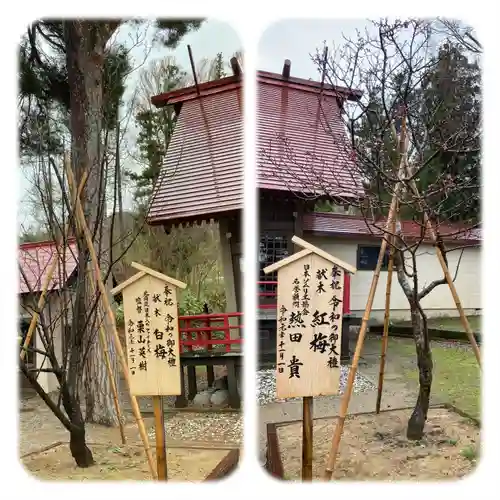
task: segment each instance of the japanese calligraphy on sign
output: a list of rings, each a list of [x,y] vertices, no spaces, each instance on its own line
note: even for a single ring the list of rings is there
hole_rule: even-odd
[[[185,288],[185,284],[141,265],[132,262],[132,266],[141,271],[111,291],[114,293],[123,292],[123,300],[127,354],[131,393],[137,396],[181,395],[181,375],[177,303],[177,288]]]
[[[346,271],[355,272],[355,268],[298,238],[294,237],[293,241],[305,249],[264,269],[266,273],[278,271],[277,338],[276,392],[279,399],[337,394],[339,389],[340,367],[340,350],[342,330],[343,297],[344,275]]]

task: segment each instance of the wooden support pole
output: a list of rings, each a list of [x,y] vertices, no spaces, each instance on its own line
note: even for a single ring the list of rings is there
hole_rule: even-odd
[[[118,392],[115,379],[111,365],[107,339],[103,323],[104,323],[104,318],[99,318],[99,333],[98,337],[106,368],[112,391],[114,405],[119,423],[120,434],[122,444],[126,445],[126,439],[124,427],[124,421],[119,402]],[[75,193],[73,181],[73,177],[68,177],[68,184],[73,205],[73,210],[76,211],[77,204],[76,200],[79,199],[80,193]],[[89,273],[91,293],[96,295],[96,286],[95,279],[92,273]],[[78,217],[75,218],[77,231],[83,234],[83,230]],[[101,311],[99,306],[97,309],[99,315]]]
[[[324,474],[324,480],[330,480],[334,470],[349,404],[352,393],[359,360],[365,339],[368,322],[370,316],[384,258],[387,246],[387,236],[383,238],[366,305],[360,329],[352,362],[347,381],[346,388],[343,395],[337,423],[334,434],[332,438],[332,444]],[[401,157],[398,174],[399,179],[405,170],[407,145],[408,143],[406,135],[406,121],[404,116],[403,121],[400,142]],[[386,232],[390,230],[395,213],[399,194],[402,188],[401,182],[397,182],[393,195],[386,224]]]
[[[165,430],[165,426],[163,402],[163,398],[160,396],[152,396],[153,402],[155,422],[156,449],[157,467],[157,472],[158,480],[165,481],[168,479],[167,468],[166,449]]]
[[[31,319],[30,324],[20,355],[21,362],[23,361],[26,355],[26,350],[29,345],[38,322],[40,311],[44,308],[48,288],[59,259],[57,251],[60,242],[56,242],[56,255],[48,270],[45,281],[42,287],[42,291],[37,304],[37,308]],[[87,172],[85,172],[78,187],[78,196],[80,196],[87,179]],[[65,229],[64,238],[61,238],[62,242],[67,237],[68,229],[68,225]]]
[[[435,244],[436,254],[441,266],[454,301],[460,316],[461,321],[473,350],[480,369],[481,367],[481,356],[480,351],[466,315],[462,305],[452,277],[441,249]],[[432,235],[435,243],[438,241],[429,219],[426,214],[426,224]]]
[[[418,206],[424,213],[424,221],[434,243],[438,260],[442,268],[445,278],[460,316],[461,321],[473,350],[479,366],[481,367],[481,356],[480,351],[462,305],[460,299],[449,270],[441,248],[437,244],[437,236],[430,220],[427,212],[423,207],[422,203],[420,200],[420,194],[414,178],[410,182],[410,187],[418,200]],[[410,174],[408,165],[405,164],[408,174]]]
[[[386,354],[388,345],[389,322],[390,318],[390,310],[391,294],[393,273],[394,255],[395,250],[394,245],[395,241],[393,235],[395,232],[395,222],[393,222],[391,228],[392,235],[389,237],[391,244],[388,266],[386,290],[386,294],[384,318],[384,324],[382,342],[382,346],[380,364],[377,395],[376,406],[376,414],[380,413],[381,402],[385,369]]]
[[[303,422],[302,445],[302,481],[312,481],[313,448],[313,421],[312,417],[313,403],[313,397],[303,397]]]
[[[112,331],[115,347],[122,367],[122,371],[129,391],[132,410],[137,423],[143,444],[144,449],[153,479],[157,478],[156,471],[146,430],[135,395],[131,394],[130,387],[130,377],[126,359],[123,350],[117,329],[113,311],[110,305],[106,289],[102,280],[101,274],[97,257],[90,232],[85,220],[82,206],[79,197],[76,200],[76,215],[80,222],[93,265],[94,269],[95,277],[101,296],[104,308],[107,314]],[[74,177],[68,157],[66,155],[65,160],[65,166],[69,180],[74,186]]]

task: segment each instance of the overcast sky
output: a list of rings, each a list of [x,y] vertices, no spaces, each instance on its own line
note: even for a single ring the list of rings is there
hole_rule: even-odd
[[[354,36],[357,30],[364,31],[368,23],[365,19],[325,20],[290,19],[281,21],[268,27],[260,39],[258,50],[258,69],[274,72],[281,72],[284,60],[288,58],[291,62],[291,76],[321,80],[316,67],[311,60],[310,54],[314,54],[318,48],[322,48],[325,40],[330,47],[333,41],[336,45],[341,43],[343,34],[348,37]]]
[[[279,22],[268,27],[263,33],[258,45],[257,69],[275,72],[281,72],[284,60],[291,59],[291,74],[298,77],[320,79],[315,66],[309,56],[326,41],[330,46],[332,41],[339,44],[343,33],[348,36],[355,34],[356,29],[363,30],[368,23],[364,20],[298,20],[293,19]],[[191,45],[195,62],[207,58],[212,59],[221,51],[227,60],[237,51],[244,49],[236,32],[226,23],[214,20],[207,20],[199,30],[186,36],[175,50],[169,49],[153,42],[154,28],[145,26],[131,28],[124,24],[117,34],[117,41],[129,47],[132,65],[137,68],[128,79],[125,99],[129,98],[135,87],[141,69],[148,65],[151,61],[173,55],[182,67],[190,72],[190,66],[187,45]],[[21,204],[19,214],[19,223],[28,225],[32,222],[29,206]],[[25,197],[29,183],[21,173],[21,197]],[[130,208],[132,200],[132,192],[126,192],[124,198],[125,207]],[[130,133],[134,135],[134,130],[130,128]]]

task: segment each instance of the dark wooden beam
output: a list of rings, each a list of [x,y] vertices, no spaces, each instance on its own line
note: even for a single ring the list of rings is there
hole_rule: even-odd
[[[285,59],[283,68],[282,72],[282,76],[286,79],[290,78],[291,62],[289,59]]]
[[[192,71],[196,89],[198,96],[200,95],[200,90],[197,77],[194,61],[192,53],[191,47],[189,44],[188,47],[187,45],[190,62],[191,68]]]
[[[234,76],[239,77],[241,76],[242,72],[241,68],[238,61],[237,57],[232,57],[230,60],[231,67],[233,72]]]

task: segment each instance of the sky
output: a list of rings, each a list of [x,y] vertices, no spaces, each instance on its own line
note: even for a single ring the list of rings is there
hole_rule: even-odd
[[[280,73],[285,59],[291,59],[291,75],[304,78],[320,79],[316,66],[311,60],[311,55],[326,41],[328,45],[341,43],[343,34],[347,36],[355,35],[357,29],[364,30],[368,23],[365,19],[322,20],[289,19],[271,25],[262,33],[258,46],[257,69]],[[133,27],[124,24],[116,34],[116,41],[129,48],[132,66],[135,70],[128,78],[124,100],[130,99],[138,80],[140,71],[153,61],[169,56],[174,56],[180,65],[190,73],[190,66],[187,45],[191,46],[195,62],[207,58],[212,59],[221,52],[227,61],[237,51],[244,50],[238,35],[229,24],[220,21],[208,19],[197,32],[188,34],[175,49],[168,49],[153,41],[155,29],[148,23]],[[30,212],[30,205],[20,204],[18,223],[28,227],[33,221]],[[25,198],[30,182],[21,173],[21,200]],[[124,195],[124,204],[127,209],[132,205],[132,191],[127,189]],[[128,127],[127,141],[134,140],[136,129]],[[135,169],[133,165],[125,165],[125,168]]]
[[[188,34],[175,49],[168,49],[157,43],[153,43],[154,29],[146,24],[139,27],[130,27],[124,24],[116,34],[116,41],[123,44],[130,49],[129,55],[133,66],[136,70],[129,76],[124,98],[128,99],[132,94],[139,77],[140,70],[156,59],[160,59],[169,56],[174,56],[182,67],[190,72],[190,65],[187,44],[191,45],[195,62],[206,58],[213,59],[220,51],[228,60],[237,51],[241,50],[241,43],[237,34],[229,24],[213,20],[207,20],[198,31]],[[21,202],[18,212],[18,226],[28,227],[35,223],[30,213],[33,207],[21,201],[26,200],[31,183],[26,177],[30,174],[20,169],[20,198]],[[132,203],[132,193],[127,189],[124,198],[124,208],[130,208]],[[130,167],[134,168],[134,165],[125,165],[125,168]]]
[[[330,47],[333,43],[338,44],[342,42],[342,34],[348,37],[355,35],[357,29],[364,31],[367,25],[367,21],[363,19],[328,20],[324,19],[319,20],[307,19],[287,19],[269,26],[262,35],[258,47],[258,69],[267,71],[280,73],[285,59],[289,59],[291,63],[291,76],[321,80],[316,66],[311,59],[311,54],[315,54],[317,48],[321,49],[325,41]]]

